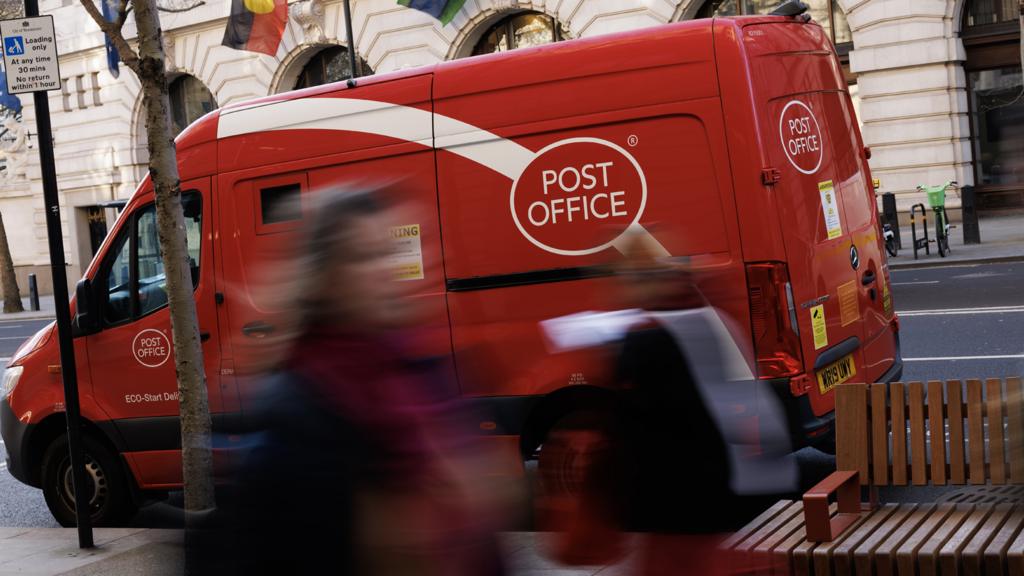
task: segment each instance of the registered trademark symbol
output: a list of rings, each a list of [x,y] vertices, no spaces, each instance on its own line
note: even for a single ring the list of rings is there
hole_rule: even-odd
[[[632,135],[628,136],[627,141],[628,145],[632,147],[636,146],[638,143],[638,137],[635,135]]]

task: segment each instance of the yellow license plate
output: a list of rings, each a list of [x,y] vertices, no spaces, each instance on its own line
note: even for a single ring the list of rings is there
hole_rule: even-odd
[[[847,381],[856,375],[855,365],[853,355],[850,354],[818,371],[816,374],[819,387],[821,394],[825,394],[837,385]]]

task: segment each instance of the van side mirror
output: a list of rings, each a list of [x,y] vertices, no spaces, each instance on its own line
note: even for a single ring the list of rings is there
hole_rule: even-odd
[[[83,278],[76,284],[76,313],[74,319],[73,331],[75,336],[94,334],[99,331],[99,314],[97,309],[96,311],[94,292],[92,288],[91,280],[87,278]]]

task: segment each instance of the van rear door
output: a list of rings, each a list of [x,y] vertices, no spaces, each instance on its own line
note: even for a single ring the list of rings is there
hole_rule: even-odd
[[[847,201],[844,197],[863,190],[851,181],[857,175],[839,166],[850,164],[849,156],[860,152],[851,150],[850,125],[844,105],[845,89],[833,54],[822,29],[818,25],[795,23],[768,23],[743,27],[744,43],[750,56],[750,69],[761,103],[762,143],[771,168],[778,170],[779,177],[773,188],[785,249],[789,276],[805,366],[809,380],[811,407],[817,416],[833,410],[832,390],[839,382],[865,379],[865,368],[861,351],[865,337],[861,299],[864,264],[856,239],[866,222],[863,196]]]

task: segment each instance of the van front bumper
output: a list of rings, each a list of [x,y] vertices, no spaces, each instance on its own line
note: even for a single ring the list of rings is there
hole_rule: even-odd
[[[7,470],[17,479],[26,484],[35,485],[31,480],[25,457],[27,440],[34,425],[21,422],[16,416],[8,401],[3,399],[0,403],[0,431],[5,445]]]

